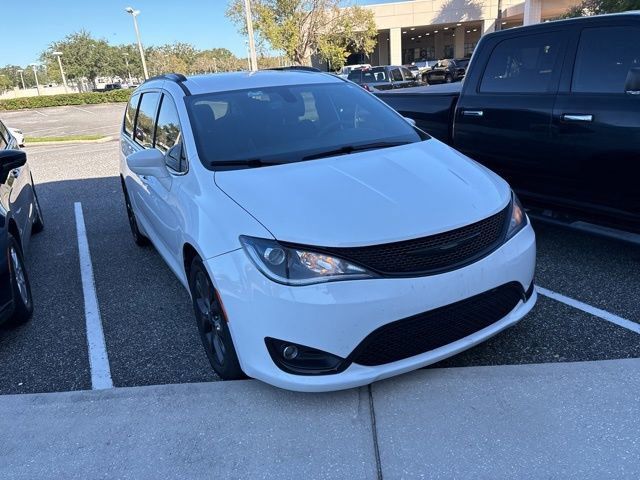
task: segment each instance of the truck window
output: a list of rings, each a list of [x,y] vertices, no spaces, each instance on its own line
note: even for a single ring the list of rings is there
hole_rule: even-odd
[[[492,52],[480,86],[480,93],[542,93],[550,91],[553,86],[556,71],[559,67],[560,52],[563,47],[564,35],[557,32],[531,35],[507,39],[498,44]]]
[[[586,28],[582,31],[576,59],[572,83],[572,91],[583,93],[624,93],[625,80],[631,67],[640,67],[640,43],[631,39],[640,39],[640,28],[631,26],[621,26],[619,27],[608,27]]]
[[[391,72],[391,76],[393,81],[399,81],[399,82],[403,81],[402,73],[401,73],[400,69],[393,69]]]

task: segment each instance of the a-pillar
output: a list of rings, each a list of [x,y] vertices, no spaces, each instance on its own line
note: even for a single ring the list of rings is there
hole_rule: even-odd
[[[401,28],[392,28],[389,32],[390,65],[402,65],[402,47]]]
[[[527,25],[536,24],[541,22],[542,0],[525,0],[524,11],[523,25]]]
[[[459,26],[455,28],[454,56],[454,58],[463,58],[465,55],[464,49],[465,45],[465,26]]]

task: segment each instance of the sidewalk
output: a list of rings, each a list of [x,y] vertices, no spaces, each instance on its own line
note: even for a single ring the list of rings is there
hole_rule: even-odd
[[[101,391],[7,396],[0,397],[0,478],[15,479],[203,479],[373,479],[454,478],[477,479],[557,478],[562,479],[640,479],[640,359],[595,362],[423,370],[359,389],[329,394],[305,394],[282,391],[255,381],[227,382],[128,388]]]

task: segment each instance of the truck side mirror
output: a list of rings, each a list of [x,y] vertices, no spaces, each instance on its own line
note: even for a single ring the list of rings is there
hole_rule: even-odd
[[[0,150],[0,183],[4,183],[11,171],[25,165],[27,160],[26,153],[20,150],[13,150],[10,149],[6,150]]]
[[[625,86],[625,92],[629,94],[640,95],[640,67],[632,67],[629,71],[626,79]]]

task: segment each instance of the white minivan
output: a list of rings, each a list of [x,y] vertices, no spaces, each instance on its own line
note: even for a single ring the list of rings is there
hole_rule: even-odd
[[[171,74],[151,79],[135,90],[128,105],[122,129],[120,169],[128,216],[135,241],[142,246],[150,241],[190,293],[202,342],[212,367],[224,380],[250,376],[283,388],[304,391],[325,391],[359,386],[428,365],[469,348],[521,320],[534,306],[535,235],[526,215],[506,182],[484,167],[427,135],[370,93],[334,75],[294,70],[279,70],[187,77]]]

